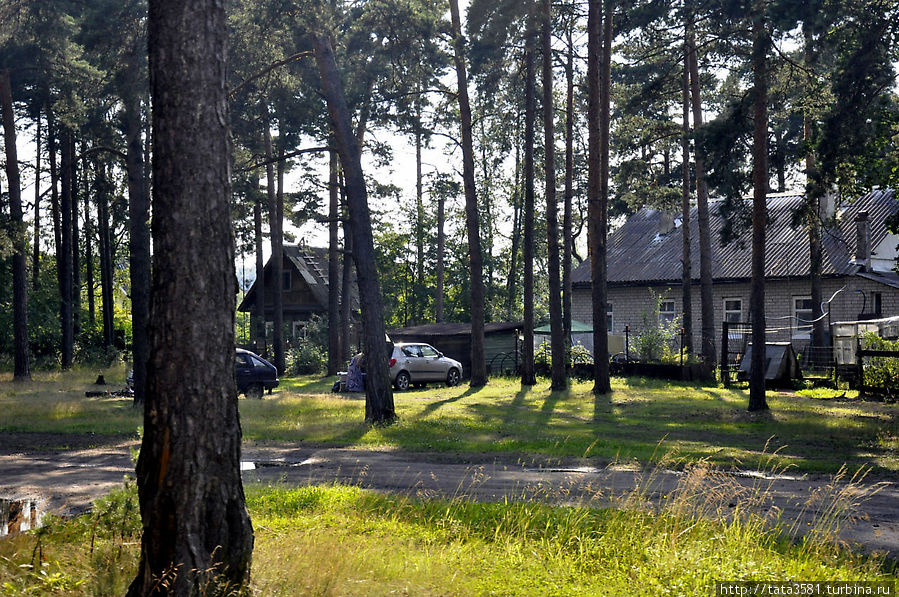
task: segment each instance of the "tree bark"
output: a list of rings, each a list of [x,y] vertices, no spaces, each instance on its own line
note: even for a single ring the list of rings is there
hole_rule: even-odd
[[[468,85],[465,61],[465,49],[457,0],[450,0],[450,8],[454,40],[454,59],[458,88],[457,92],[461,121],[460,125],[462,141],[463,163],[463,180],[470,273],[471,295],[471,370],[470,387],[476,388],[486,385],[487,379],[484,340],[485,295],[483,276],[483,258],[481,246],[477,195],[475,185],[471,110],[468,94]]]
[[[88,304],[88,323],[91,330],[95,329],[96,319],[95,289],[94,266],[94,231],[90,214],[90,195],[87,185],[87,167],[84,168],[85,175],[84,177],[85,189],[83,194],[85,219],[84,226],[86,287]]]
[[[6,158],[6,172],[9,189],[10,235],[13,245],[12,265],[13,269],[13,325],[14,347],[14,381],[26,381],[31,379],[29,355],[26,256],[25,227],[21,196],[21,186],[16,144],[16,134],[10,76],[9,70],[2,70],[0,74],[0,110],[2,117]]]
[[[372,423],[388,423],[393,421],[396,415],[388,372],[382,301],[373,241],[370,210],[368,206],[367,191],[361,165],[360,149],[350,121],[350,115],[328,34],[315,33],[311,36],[324,94],[328,107],[332,128],[343,168],[351,230],[353,237],[353,251],[356,267],[361,306],[363,330],[363,346],[366,357],[366,420]]]
[[[327,375],[332,376],[337,374],[339,366],[340,344],[340,333],[339,312],[340,298],[339,273],[340,269],[339,235],[340,211],[338,181],[338,173],[339,167],[337,154],[333,150],[329,152],[329,241],[328,264],[328,354]]]
[[[425,250],[425,212],[423,198],[422,147],[423,143],[422,126],[422,114],[421,95],[415,100],[415,137],[416,159],[416,183],[415,224],[416,258],[414,295],[413,318],[416,324],[422,323],[424,318],[425,296],[426,292],[424,274]],[[421,90],[419,85],[419,95]]]
[[[520,251],[521,237],[521,160],[521,131],[520,127],[521,119],[520,111],[516,110],[518,114],[516,118],[516,124],[514,140],[515,150],[514,175],[514,182],[511,199],[512,210],[513,208],[510,255],[506,294],[506,315],[507,321],[513,321],[516,305],[516,293],[518,282],[518,259]]]
[[[704,361],[710,364],[716,363],[714,307],[712,288],[712,257],[708,190],[705,173],[704,157],[701,148],[697,145],[694,149],[694,165],[696,180],[698,224],[700,259],[701,340],[701,350]],[[703,120],[698,63],[692,14],[687,17],[687,54],[689,62],[694,133],[703,126]]]
[[[249,579],[253,533],[246,507],[239,469],[241,436],[234,374],[236,280],[230,202],[230,155],[228,100],[226,90],[226,17],[223,3],[206,0],[188,3],[172,0],[150,0],[148,38],[153,116],[153,233],[154,261],[147,391],[144,413],[144,436],[136,471],[143,528],[140,565],[127,595],[222,595],[245,590]]]
[[[690,87],[689,61],[685,50],[682,78],[682,203],[682,301],[684,340],[684,348],[687,354],[693,354],[692,270],[690,218],[691,213],[690,196],[691,181],[690,166]]]
[[[523,324],[521,354],[521,385],[532,386],[536,384],[534,356],[534,171],[535,124],[536,116],[535,79],[535,43],[533,27],[533,6],[526,17],[524,60],[525,107],[524,162],[524,192],[523,217],[522,276]]]
[[[72,253],[72,306],[74,335],[81,334],[81,270],[79,216],[79,204],[78,197],[79,189],[78,162],[74,134],[72,140],[72,148],[73,158],[70,163],[71,171],[71,181],[72,195],[71,199]],[[82,142],[82,154],[85,146]]]
[[[558,206],[556,198],[553,79],[552,60],[552,0],[542,0],[542,63],[545,185],[549,303],[551,334],[551,390],[556,391],[563,390],[567,387],[566,364],[566,350],[562,317],[558,216]]]
[[[350,359],[352,316],[352,273],[354,269],[353,248],[353,235],[351,229],[351,223],[347,214],[343,218],[343,230],[344,246],[342,254],[342,269],[340,315],[340,362],[347,365]],[[346,211],[346,199],[342,173],[338,177],[342,208],[341,213]]]
[[[756,0],[752,18],[753,42],[752,54],[753,90],[753,157],[752,260],[750,307],[752,314],[752,341],[753,347],[750,366],[750,391],[748,411],[768,410],[765,394],[766,352],[765,277],[765,230],[767,222],[766,202],[768,189],[767,156],[767,37],[764,0]]]
[[[438,324],[444,322],[444,296],[445,274],[445,197],[443,193],[438,193],[437,202],[437,253],[436,276],[435,320]]]
[[[255,289],[255,301],[253,307],[253,337],[256,343],[255,347],[259,354],[267,355],[267,336],[265,312],[265,282],[263,248],[264,241],[262,223],[262,200],[257,195],[254,204],[255,264],[256,278]]]

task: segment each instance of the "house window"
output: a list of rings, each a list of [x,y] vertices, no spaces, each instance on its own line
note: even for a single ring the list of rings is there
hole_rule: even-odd
[[[613,315],[613,307],[612,303],[607,303],[606,316],[607,333],[613,333],[613,324],[614,320]]]
[[[724,321],[731,323],[738,323],[742,322],[742,298],[724,298]]]
[[[675,305],[675,300],[665,299],[660,301],[659,312],[659,323],[662,325],[668,325],[676,318]]]
[[[305,338],[305,322],[301,321],[294,321],[292,324],[292,337],[296,339],[300,339]]]
[[[811,297],[793,297],[793,310],[794,336],[807,336],[811,329],[811,323],[813,319],[813,305]]]
[[[290,291],[292,287],[292,277],[290,271],[282,271],[282,291]]]
[[[882,293],[878,292],[871,292],[872,307],[872,311],[875,317],[882,317]]]

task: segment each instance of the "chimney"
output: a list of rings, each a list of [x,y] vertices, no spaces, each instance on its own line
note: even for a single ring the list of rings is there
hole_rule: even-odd
[[[867,211],[860,211],[855,219],[857,243],[856,244],[856,253],[855,257],[856,263],[862,267],[862,271],[870,271],[871,267],[871,249],[870,245],[871,239],[870,223]]]

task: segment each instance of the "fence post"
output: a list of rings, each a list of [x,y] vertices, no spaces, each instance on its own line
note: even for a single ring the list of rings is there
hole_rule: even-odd
[[[720,364],[722,379],[722,381],[725,387],[729,385],[730,379],[728,357],[728,350],[729,324],[726,320],[722,322],[722,332],[721,351]]]

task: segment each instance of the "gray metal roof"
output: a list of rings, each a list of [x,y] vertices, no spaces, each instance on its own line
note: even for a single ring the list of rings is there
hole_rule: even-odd
[[[680,283],[682,274],[682,227],[678,226],[666,234],[659,234],[664,218],[671,216],[651,208],[643,208],[608,236],[608,283],[619,285],[658,283]],[[875,248],[886,236],[885,219],[899,211],[899,203],[892,189],[874,191],[851,203],[837,207],[838,224],[824,231],[822,238],[823,250],[823,276],[853,275],[860,269],[853,261],[856,243],[855,217],[862,211],[867,211],[871,228],[870,247]],[[766,235],[766,276],[771,278],[807,277],[809,270],[808,232],[804,227],[791,228],[792,214],[802,201],[802,195],[773,195],[768,198],[769,224]],[[740,239],[722,246],[720,233],[725,220],[717,213],[721,202],[713,200],[710,204],[710,220],[713,260],[712,274],[714,280],[742,280],[751,278],[751,230],[744,233]],[[694,206],[690,215],[692,277],[699,281],[699,256],[697,211]],[[572,284],[589,287],[591,280],[590,265],[587,259],[572,272]]]

